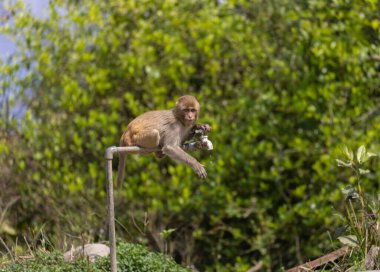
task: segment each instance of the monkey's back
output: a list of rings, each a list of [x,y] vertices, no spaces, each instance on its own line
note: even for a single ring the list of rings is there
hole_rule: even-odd
[[[138,116],[129,123],[126,130],[121,138],[120,144],[129,146],[134,145],[133,140],[133,136],[140,133],[148,132],[153,130],[157,130],[163,141],[166,135],[165,131],[174,125],[177,121],[172,110],[158,110],[156,111],[150,111],[142,114]]]

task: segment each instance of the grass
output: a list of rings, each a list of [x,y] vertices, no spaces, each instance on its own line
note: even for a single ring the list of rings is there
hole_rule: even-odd
[[[0,272],[101,272],[110,271],[110,262],[109,258],[100,258],[94,263],[89,262],[86,258],[80,259],[72,263],[68,263],[64,261],[62,253],[56,251],[50,252],[42,250],[36,252],[34,257],[29,260],[3,261],[0,265]],[[159,253],[150,251],[142,245],[126,243],[119,243],[117,249],[118,271],[129,272],[157,272],[161,271],[170,272],[190,272],[191,270],[183,267],[178,264],[172,259]]]
[[[378,155],[367,151],[365,147],[361,145],[355,154],[347,147],[344,148],[344,159],[337,161],[339,166],[350,169],[355,177],[355,186],[348,186],[342,190],[345,195],[345,208],[341,216],[344,223],[342,235],[338,237],[341,243],[352,248],[351,255],[343,259],[334,271],[356,271],[380,269],[379,256],[370,256],[368,252],[380,247],[380,222],[379,218],[380,212],[380,197],[377,193],[371,194],[365,193],[361,185],[363,179],[370,174],[370,170],[366,169],[365,164],[372,158]],[[376,258],[371,268],[365,261],[371,258]]]

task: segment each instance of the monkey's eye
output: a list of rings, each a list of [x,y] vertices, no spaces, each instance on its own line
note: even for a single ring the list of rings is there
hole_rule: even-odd
[[[190,113],[188,112],[195,113],[196,111],[196,109],[185,109],[183,111],[186,113]]]

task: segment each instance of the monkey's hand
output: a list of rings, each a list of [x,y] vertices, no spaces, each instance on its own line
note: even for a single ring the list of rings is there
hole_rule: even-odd
[[[204,167],[204,165],[203,165],[198,162],[194,167],[194,169],[193,167],[194,171],[196,171],[198,175],[201,179],[205,179],[207,177],[207,173]]]
[[[208,124],[195,124],[192,129],[193,132],[195,133],[196,130],[202,130],[204,134],[206,134],[210,132],[211,130],[211,126]]]
[[[196,134],[206,135],[207,134],[211,131],[211,126],[208,124],[194,124],[189,133],[187,137],[186,138],[187,141],[192,139],[194,138]]]

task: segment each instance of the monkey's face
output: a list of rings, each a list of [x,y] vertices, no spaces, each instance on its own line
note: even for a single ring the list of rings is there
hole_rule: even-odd
[[[179,118],[185,126],[189,126],[193,124],[198,119],[199,111],[199,104],[197,100],[192,96],[187,95],[179,98],[177,102],[175,110],[177,118]]]
[[[197,119],[197,109],[190,107],[183,109],[183,117],[186,124],[187,125],[192,125]]]

